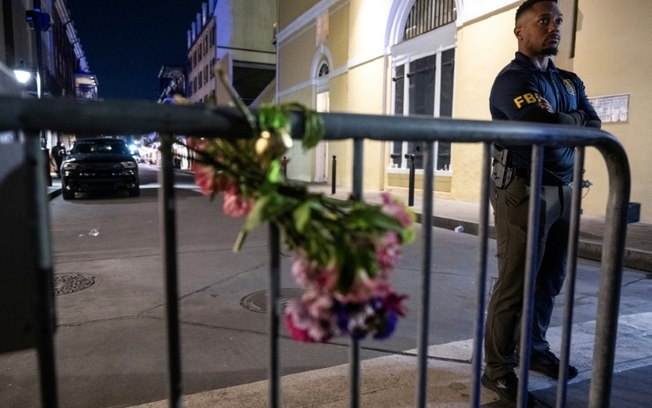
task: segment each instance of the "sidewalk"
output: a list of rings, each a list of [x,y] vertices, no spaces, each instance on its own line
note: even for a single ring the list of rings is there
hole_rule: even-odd
[[[433,226],[437,227],[477,235],[479,215],[479,204],[443,199],[435,199],[434,204]],[[642,223],[633,223],[627,225],[626,249],[624,263],[625,267],[652,273],[652,224]],[[602,242],[605,230],[604,218],[591,216],[581,216],[578,252],[580,258],[600,261],[602,254]],[[422,197],[417,193],[414,198],[414,204],[412,208],[419,219],[422,215]],[[323,184],[314,184],[309,188],[313,191],[331,195],[331,186]],[[380,202],[380,192],[365,191],[363,198],[369,202]],[[350,194],[350,190],[337,186],[335,197],[346,199]],[[407,191],[392,192],[404,202],[408,203]],[[493,238],[493,221],[490,208],[489,235]]]

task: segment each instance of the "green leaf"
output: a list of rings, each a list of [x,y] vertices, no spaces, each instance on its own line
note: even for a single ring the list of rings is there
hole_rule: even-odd
[[[267,172],[267,178],[266,176],[267,181],[272,182],[270,183],[276,184],[280,183],[283,179],[281,169],[282,168],[280,163],[279,160],[273,160],[270,164],[269,168]]]
[[[310,201],[307,201],[300,205],[294,210],[293,215],[296,230],[300,233],[304,233],[306,227],[310,221],[311,212],[311,208]]]
[[[322,117],[317,113],[304,108],[303,110],[305,123],[304,135],[302,139],[302,142],[304,149],[310,149],[316,146],[322,139],[324,135],[324,126]]]
[[[252,230],[267,220],[266,217],[267,204],[268,204],[270,200],[270,196],[263,196],[258,199],[249,213],[243,226],[242,230],[245,232],[251,231]]]
[[[248,234],[246,230],[241,230],[238,235],[234,244],[233,251],[235,253],[239,252],[243,245],[245,241]]]

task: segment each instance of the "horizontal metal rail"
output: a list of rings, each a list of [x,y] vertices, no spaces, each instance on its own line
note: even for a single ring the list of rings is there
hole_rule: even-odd
[[[495,142],[538,146],[555,145],[574,146],[581,149],[585,146],[593,146],[599,150],[605,160],[609,175],[609,190],[605,227],[592,375],[589,402],[589,407],[605,407],[609,405],[614,358],[625,243],[626,222],[630,190],[629,164],[622,145],[609,133],[594,129],[516,122],[457,120],[426,117],[405,117],[335,113],[323,113],[326,140],[354,140],[354,198],[362,200],[362,149],[364,140],[395,141],[482,143],[484,148],[482,175],[483,202],[481,206],[480,244],[479,279],[484,282],[486,263],[487,211],[486,194],[488,190],[489,144]],[[171,105],[126,101],[91,102],[69,99],[28,99],[0,96],[0,130],[17,130],[36,131],[45,129],[80,135],[110,135],[158,133],[231,138],[245,138],[254,136],[245,118],[234,108]],[[425,355],[427,344],[427,330],[422,326],[419,335],[419,365],[418,406],[425,406]],[[357,389],[359,383],[358,344],[352,345],[352,380],[356,388],[352,393],[352,406],[359,405]],[[423,320],[427,320],[429,267],[424,260],[422,306]],[[426,178],[427,190],[424,195],[424,215],[432,214],[432,180]],[[301,138],[303,130],[303,116],[297,112],[292,118],[293,136]],[[172,405],[180,404],[180,379],[172,373]],[[474,371],[478,371],[480,352],[478,342],[482,335],[482,327],[476,323],[476,343],[474,347]],[[274,377],[274,388],[278,386],[278,360],[270,359],[270,376]],[[174,286],[176,267],[174,257],[168,271],[168,283]],[[276,406],[281,402],[277,391],[272,389],[269,402]],[[166,235],[174,232],[174,225],[169,221],[164,227]],[[168,301],[174,300],[176,287],[172,287],[167,291]],[[484,285],[478,288],[478,302],[483,303]],[[169,194],[162,203],[164,211],[173,207],[164,201],[174,199]],[[271,303],[272,319],[278,319],[278,309]],[[478,387],[478,375],[473,373],[474,395]],[[276,333],[278,320],[272,320],[270,330]],[[172,361],[170,370],[180,370],[180,365]],[[428,220],[423,226],[429,231],[432,224]],[[429,248],[430,232],[426,232],[425,237]],[[174,241],[165,241],[164,245],[175,246]],[[562,362],[567,358],[567,350],[562,352]],[[577,219],[571,228],[577,233]],[[480,404],[476,394],[472,405]],[[276,350],[277,344],[272,342],[271,349]],[[277,291],[272,285],[270,296]],[[174,306],[169,314],[177,313]],[[173,324],[168,330],[176,331]]]

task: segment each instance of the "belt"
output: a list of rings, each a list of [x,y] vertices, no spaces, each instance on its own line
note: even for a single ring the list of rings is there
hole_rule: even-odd
[[[529,185],[531,173],[530,169],[526,168],[516,167],[511,167],[513,175],[525,181]],[[542,183],[543,186],[562,186],[567,185],[570,183],[565,183],[555,177],[545,177],[545,173],[543,176]]]

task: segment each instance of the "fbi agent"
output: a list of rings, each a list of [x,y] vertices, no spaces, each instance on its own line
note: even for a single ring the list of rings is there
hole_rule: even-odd
[[[529,184],[531,161],[531,147],[495,144],[490,200],[494,210],[497,244],[498,277],[493,289],[487,314],[485,344],[485,366],[481,384],[495,392],[504,400],[515,403],[519,384],[514,369],[517,364],[516,337],[523,301],[528,216]],[[600,119],[588,101],[583,82],[574,73],[557,68],[552,60],[558,49],[563,18],[555,0],[527,0],[517,9],[514,33],[518,41],[518,51],[513,59],[497,76],[490,92],[490,111],[493,119],[600,127]],[[553,378],[558,376],[559,360],[550,350],[546,337],[555,298],[559,294],[564,280],[569,226],[569,211],[574,158],[573,147],[545,146],[544,151],[542,185],[540,200],[540,224],[536,278],[535,286],[530,368]],[[568,371],[570,379],[577,375],[577,369],[571,366]],[[537,403],[531,393],[528,397],[528,407]]]

